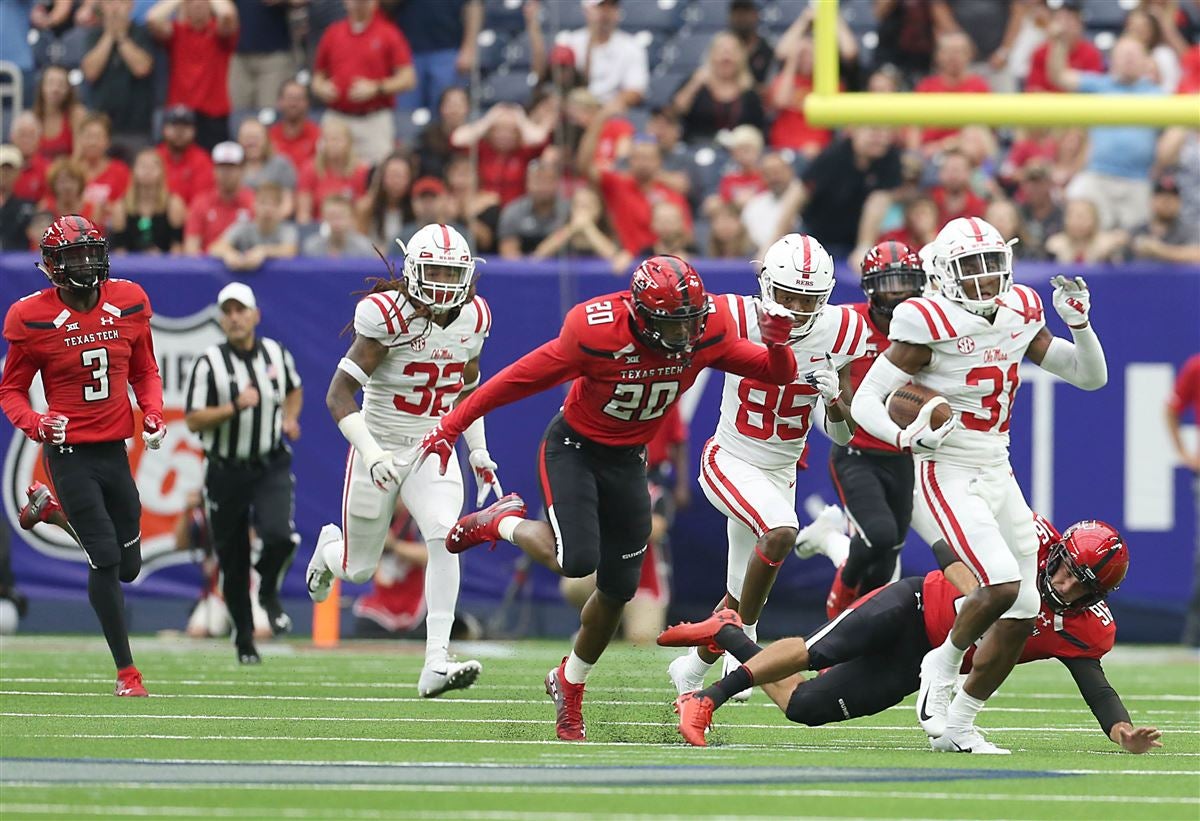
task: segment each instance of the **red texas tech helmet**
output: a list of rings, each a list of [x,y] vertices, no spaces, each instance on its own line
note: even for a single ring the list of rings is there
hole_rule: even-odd
[[[628,305],[636,333],[649,345],[660,348],[672,355],[682,355],[690,351],[703,335],[709,311],[708,300],[702,280],[696,270],[683,259],[668,255],[659,255],[648,258],[634,272],[631,283],[631,299]]]
[[[1050,547],[1045,566],[1038,575],[1038,587],[1044,601],[1056,613],[1084,609],[1100,602],[1109,594],[1116,590],[1127,574],[1129,562],[1129,552],[1125,541],[1115,528],[1101,521],[1086,520],[1074,524],[1063,533],[1060,541]],[[1069,603],[1062,600],[1049,581],[1064,562],[1073,576],[1089,591],[1080,598]]]
[[[861,286],[869,299],[871,307],[881,315],[890,317],[897,306],[906,299],[922,295],[926,279],[921,259],[916,251],[906,244],[896,241],[885,241],[873,246],[863,259]]]
[[[47,228],[42,237],[40,245],[42,256],[41,269],[55,286],[80,291],[91,290],[109,278],[109,260],[107,242],[101,230],[89,220],[79,215],[66,215],[58,218]]]

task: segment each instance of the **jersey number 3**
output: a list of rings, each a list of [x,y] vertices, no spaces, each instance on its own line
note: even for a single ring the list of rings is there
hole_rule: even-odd
[[[90,402],[102,401],[108,398],[110,394],[108,373],[109,367],[109,360],[107,348],[98,348],[81,351],[81,361],[84,368],[90,371],[90,375],[94,381],[83,385],[83,399]]]

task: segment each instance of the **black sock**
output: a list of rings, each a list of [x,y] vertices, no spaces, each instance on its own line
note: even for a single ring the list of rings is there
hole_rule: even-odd
[[[719,707],[735,695],[753,686],[753,675],[745,666],[738,668],[709,687],[701,691],[700,695],[708,697],[713,700],[715,707]]]
[[[740,662],[744,663],[763,650],[740,629],[730,624],[725,624],[716,635],[716,644],[731,654]]]
[[[261,576],[261,582],[259,594],[259,602],[277,600],[282,577],[290,566],[296,549],[295,545],[290,538],[285,541],[278,541],[271,544],[264,544],[261,558],[255,568]]]
[[[118,567],[114,566],[90,569],[88,577],[88,594],[89,600],[98,618],[118,671],[133,664],[129,643],[124,611],[124,598],[118,575]]]
[[[860,584],[863,575],[867,570],[875,557],[871,549],[860,535],[856,535],[851,538],[847,559],[841,569],[841,575],[842,583],[848,587],[855,588]]]

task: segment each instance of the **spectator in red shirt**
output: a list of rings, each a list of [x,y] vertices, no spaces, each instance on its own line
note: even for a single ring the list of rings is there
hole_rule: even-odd
[[[942,225],[956,218],[963,217],[983,217],[986,207],[984,200],[974,193],[971,188],[972,167],[969,161],[963,153],[957,150],[944,152],[939,173],[939,185],[935,186],[930,195],[938,207]]]
[[[110,206],[121,199],[128,187],[130,179],[130,169],[123,161],[108,157],[111,144],[111,123],[108,116],[102,113],[93,113],[86,116],[78,129],[74,158],[85,171],[87,182],[83,195],[84,200],[90,204],[103,222],[107,224]]]
[[[315,158],[317,142],[320,135],[320,128],[309,119],[309,106],[308,91],[304,85],[295,80],[290,80],[281,86],[276,105],[277,120],[269,130],[269,137],[275,150],[289,159],[295,169],[300,170]]]
[[[549,139],[550,127],[532,121],[520,106],[509,103],[497,103],[478,121],[462,125],[451,134],[451,145],[461,151],[478,144],[478,168],[479,188],[497,193],[501,208],[525,193],[526,172],[529,162],[539,155]]]
[[[761,171],[763,139],[758,129],[751,125],[740,125],[731,131],[722,144],[729,149],[734,169],[724,174],[718,183],[718,198],[722,201],[741,207],[756,194],[767,188]],[[710,202],[707,207],[715,206],[715,202]]]
[[[61,156],[72,154],[74,145],[74,132],[86,113],[86,108],[79,102],[73,87],[69,82],[67,68],[57,65],[50,65],[43,70],[39,79],[33,105],[33,111],[41,126],[39,153],[49,162]]]
[[[237,43],[238,15],[232,0],[160,0],[147,14],[146,23],[152,35],[162,42],[168,54],[169,74],[166,106],[185,105],[195,113],[196,142],[207,151],[229,138],[228,119],[231,109],[228,85],[229,66]]]
[[[38,152],[41,130],[41,126],[35,114],[29,110],[18,114],[13,120],[10,137],[11,141],[21,152],[24,161],[12,191],[15,197],[36,203],[42,200],[48,192],[47,177],[50,163]]]
[[[56,217],[71,214],[78,214],[90,220],[97,221],[97,214],[92,203],[85,202],[83,195],[86,184],[86,176],[82,167],[70,157],[61,157],[51,165],[48,175],[48,193],[39,204],[39,210],[49,211]]]
[[[1078,71],[1101,73],[1105,71],[1103,55],[1086,36],[1081,12],[1082,0],[1065,0],[1053,14],[1055,24],[1062,27],[1068,51],[1067,62],[1068,66]],[[1050,80],[1047,71],[1047,58],[1051,43],[1045,42],[1038,46],[1032,54],[1029,73],[1026,79],[1025,92],[1060,92],[1065,91]]]
[[[1181,417],[1190,410],[1195,424],[1200,425],[1200,353],[1195,353],[1180,368],[1173,390],[1166,407],[1166,421],[1179,462],[1193,474],[1196,510],[1200,514],[1200,443],[1190,451],[1185,447],[1181,429]],[[1183,644],[1200,648],[1200,578],[1194,578],[1193,591],[1182,639]],[[1200,541],[1196,548],[1200,558]]]
[[[318,45],[311,88],[314,95],[328,106],[323,121],[340,121],[350,128],[356,153],[371,164],[378,163],[394,149],[394,123],[392,109],[395,94],[413,88],[416,82],[409,45],[403,34],[379,12],[377,0],[344,0],[347,17],[326,28]]]
[[[300,172],[297,198],[296,219],[299,224],[307,224],[320,219],[320,203],[328,197],[335,194],[346,197],[353,203],[365,193],[369,171],[368,166],[357,159],[353,146],[350,127],[343,121],[334,119],[323,121],[316,156]]]
[[[193,112],[185,106],[177,106],[167,110],[164,116],[163,141],[156,148],[163,160],[170,192],[178,196],[189,206],[198,195],[212,189],[215,183],[213,165],[210,155],[195,144],[195,120]]]
[[[973,46],[969,37],[961,31],[942,35],[938,38],[935,53],[936,73],[920,81],[914,90],[918,93],[990,93],[987,81],[982,77],[968,72],[973,52]],[[960,129],[950,128],[926,128],[919,132],[919,146],[928,157],[954,144]]]
[[[244,161],[244,151],[238,143],[226,141],[214,147],[212,157],[214,163],[216,187],[200,195],[190,204],[184,230],[184,253],[193,255],[204,253],[235,221],[252,219],[254,212],[254,193],[242,185],[242,165]]]
[[[940,221],[939,206],[930,196],[917,196],[908,202],[904,207],[902,227],[882,234],[878,239],[879,244],[893,239],[915,249],[919,249],[933,241],[944,222]]]
[[[594,152],[602,121],[598,117],[580,142],[578,165],[599,188],[607,213],[621,246],[630,254],[635,254],[654,244],[657,238],[651,226],[652,207],[663,200],[677,203],[690,233],[692,222],[690,210],[684,197],[658,179],[661,168],[661,155],[657,143],[646,139],[635,140],[630,152],[628,173],[600,167],[586,161]]]

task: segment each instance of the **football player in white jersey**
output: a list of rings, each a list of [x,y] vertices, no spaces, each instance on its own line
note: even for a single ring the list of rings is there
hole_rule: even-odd
[[[455,459],[441,476],[435,459],[414,467],[411,456],[422,438],[454,404],[480,384],[479,356],[491,325],[491,310],[475,292],[475,260],[465,239],[452,227],[431,223],[415,233],[405,250],[403,280],[382,280],[356,305],[353,342],[332,378],[326,400],[331,415],[350,444],[343,495],[341,528],[332,523],[323,527],[307,571],[308,591],[314,602],[327,598],[333,577],[365,584],[376,572],[398,493],[426,541],[429,556],[425,580],[427,645],[425,662],[417,687],[423,698],[471,686],[482,670],[478,661],[456,662],[449,657],[448,645],[460,583],[459,557],[447,552],[444,539],[459,517],[463,503],[463,481]],[[464,431],[481,505],[490,492],[501,493],[486,442],[482,418]],[[364,393],[361,411],[354,398],[360,387]]]
[[[1107,383],[1107,368],[1101,344],[1089,323],[1090,296],[1083,278],[1054,277],[1053,306],[1070,330],[1073,342],[1053,335],[1045,326],[1041,297],[1030,287],[1013,284],[1011,246],[992,225],[979,218],[957,218],[946,224],[924,254],[940,293],[906,301],[894,311],[889,337],[893,342],[861,382],[852,406],[854,420],[870,433],[917,456],[919,497],[947,542],[980,581],[980,587],[966,599],[948,639],[923,659],[916,712],[936,751],[1007,752],[984,740],[974,725],[976,715],[1014,666],[1040,607],[1036,585],[1037,541],[1031,512],[1008,464],[1008,429],[1023,358],[1080,388],[1094,391]],[[887,414],[886,401],[891,392],[911,381],[943,395],[927,403],[913,423],[902,429]],[[950,700],[964,651],[983,635],[971,672],[962,689]],[[935,430],[929,419],[935,406],[947,400],[954,417]]]
[[[781,306],[792,313],[793,325],[789,341],[797,359],[799,375],[794,383],[782,387],[731,374],[726,374],[718,428],[703,450],[700,483],[707,498],[728,519],[727,595],[720,606],[738,610],[748,636],[755,640],[759,616],[783,561],[794,547],[799,526],[795,506],[796,469],[812,425],[821,424],[834,441],[844,444],[851,439],[849,362],[866,354],[867,329],[861,315],[848,308],[826,304],[835,284],[833,259],[814,237],[794,233],[783,236],[769,248],[759,270],[761,297],[727,295],[730,311],[735,318],[740,336],[761,343],[757,323],[759,304]],[[667,671],[680,694],[701,688],[705,674],[719,656],[707,648],[697,648],[673,661]],[[737,667],[738,662],[726,653],[726,673]]]

